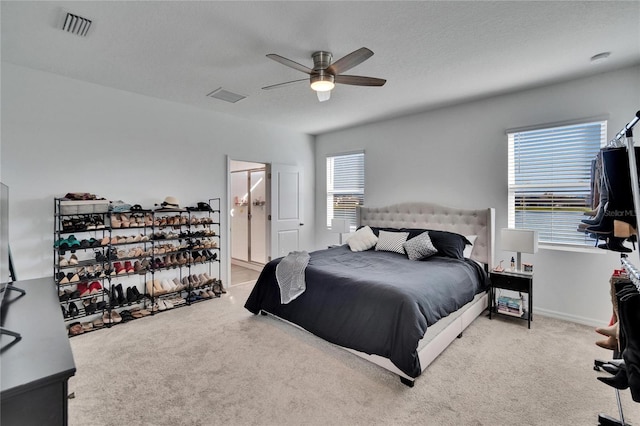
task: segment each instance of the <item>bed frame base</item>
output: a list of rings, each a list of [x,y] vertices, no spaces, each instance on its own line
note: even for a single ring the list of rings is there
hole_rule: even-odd
[[[436,327],[430,327],[422,340],[423,344],[419,346],[418,354],[420,361],[422,372],[457,338],[461,338],[465,329],[488,307],[488,294],[485,292],[478,295],[476,298],[448,317],[442,319],[443,322],[449,322],[446,326],[440,328]],[[389,359],[378,355],[368,354],[338,345],[334,345],[350,352],[391,372],[399,376],[402,384],[412,388],[416,379],[407,375],[395,366]],[[268,315],[293,326],[308,333],[308,331],[298,325],[284,319],[267,311],[261,310],[260,314],[265,316]]]
[[[401,383],[409,387],[414,387],[415,382],[414,380],[410,380],[404,377],[400,376]]]
[[[442,324],[428,328],[424,338],[421,341],[418,347],[418,354],[420,361],[422,372],[457,338],[461,338],[464,330],[479,316],[488,308],[488,293],[484,292],[476,296],[476,298],[451,315],[440,320]],[[351,349],[338,346],[385,369],[399,376],[403,384],[412,387],[412,383],[417,379],[407,375],[395,366],[389,359],[376,355],[368,354]]]

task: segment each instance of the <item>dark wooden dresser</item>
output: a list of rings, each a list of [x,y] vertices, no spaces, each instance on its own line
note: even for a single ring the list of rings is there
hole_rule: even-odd
[[[14,282],[14,286],[25,291],[24,296],[15,291],[5,290],[4,298],[1,306],[2,328],[21,334],[21,339],[15,342],[12,336],[4,334],[0,335],[0,367],[1,401],[0,422],[3,426],[54,425],[67,425],[67,417],[68,379],[75,374],[76,369],[55,286],[52,277]]]

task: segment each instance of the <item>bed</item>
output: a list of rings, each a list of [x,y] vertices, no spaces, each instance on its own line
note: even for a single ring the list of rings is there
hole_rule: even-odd
[[[381,208],[360,207],[358,213],[359,227],[368,227],[376,233],[380,245],[384,238],[407,232],[409,241],[427,231],[439,250],[437,254],[421,260],[409,260],[406,254],[372,249],[354,252],[347,245],[311,252],[305,273],[306,291],[288,303],[282,304],[275,270],[283,258],[271,260],[264,268],[244,306],[254,314],[269,314],[297,326],[374,363],[400,376],[402,383],[411,386],[432,361],[478,316],[488,307],[487,270],[493,264],[495,209],[469,210],[450,208],[431,203],[403,203]],[[444,255],[449,249],[442,243],[461,239],[474,241],[466,247],[465,257]]]

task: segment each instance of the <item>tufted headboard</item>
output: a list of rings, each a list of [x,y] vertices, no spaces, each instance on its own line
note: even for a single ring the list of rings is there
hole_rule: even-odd
[[[467,210],[447,207],[431,203],[413,202],[411,203],[401,203],[385,207],[375,208],[362,206],[358,207],[358,219],[359,225],[366,225],[378,227],[399,228],[414,228],[439,230],[453,232],[466,236],[477,235],[470,258],[486,265],[490,269],[494,264],[494,244],[495,210],[491,208],[479,210]]]

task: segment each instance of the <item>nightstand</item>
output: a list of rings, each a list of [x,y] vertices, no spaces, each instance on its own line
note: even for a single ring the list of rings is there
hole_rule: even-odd
[[[500,272],[490,271],[490,305],[489,318],[491,319],[493,314],[510,316],[522,319],[527,320],[529,330],[531,326],[532,316],[532,296],[533,274],[506,271]],[[496,288],[519,292],[523,293],[527,293],[528,307],[524,312],[522,316],[517,316],[505,314],[497,311],[496,302]]]

